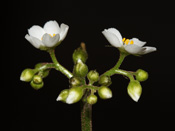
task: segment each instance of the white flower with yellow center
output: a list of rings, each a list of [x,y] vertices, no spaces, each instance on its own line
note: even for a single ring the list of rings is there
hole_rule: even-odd
[[[113,28],[108,28],[110,29],[106,29],[102,32],[103,34],[104,35],[111,45],[117,48],[121,51],[129,54],[136,55],[142,55],[153,52],[154,51],[156,51],[156,48],[155,47],[151,47],[147,46],[143,47],[146,43],[146,42],[141,41],[137,38],[128,39],[124,38],[123,39],[120,33],[117,29]]]
[[[50,21],[46,22],[43,28],[37,25],[32,26],[29,30],[28,28],[28,34],[26,34],[25,38],[35,47],[41,49],[45,50],[45,49],[57,46],[58,45],[63,41],[67,34],[69,27],[69,26],[65,24],[61,24],[59,28],[59,26],[57,22],[55,21]]]

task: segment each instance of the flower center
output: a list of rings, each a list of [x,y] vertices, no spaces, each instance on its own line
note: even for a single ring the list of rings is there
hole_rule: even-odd
[[[49,34],[52,38],[53,37],[57,34],[54,33],[53,35]]]
[[[52,38],[53,37],[57,34],[54,33],[53,35],[49,34]],[[43,37],[40,39],[43,40]]]
[[[132,40],[128,40],[130,39],[123,38],[123,40],[122,40],[124,44],[129,45],[127,44],[132,44],[130,45],[134,44],[134,41]]]

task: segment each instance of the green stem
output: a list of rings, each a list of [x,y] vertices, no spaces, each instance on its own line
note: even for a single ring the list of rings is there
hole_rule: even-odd
[[[70,72],[60,64],[59,63],[56,58],[54,49],[51,49],[48,51],[52,59],[52,60],[56,67],[56,70],[60,71],[62,73],[70,79],[70,78],[74,75]]]
[[[44,63],[42,66],[36,69],[35,68],[35,72],[41,71],[42,70],[50,69],[54,68],[55,70],[56,67],[54,63]]]
[[[116,73],[114,73],[115,71],[116,70],[120,67],[120,66],[122,63],[124,59],[124,58],[128,55],[124,53],[120,53],[120,56],[118,61],[116,65],[112,68],[103,74],[101,75],[111,76]]]
[[[124,58],[128,55],[124,53],[120,53],[120,57],[116,65],[112,68],[103,74],[101,75],[104,76],[102,75],[111,76],[115,74],[118,74],[126,76],[131,80],[134,80],[133,74],[134,75],[132,72],[126,71],[119,69],[119,68],[122,63],[124,59]]]
[[[88,104],[86,101],[88,94],[89,96],[90,91],[88,90],[86,90],[84,97],[81,103],[81,127],[82,131],[92,131],[92,105]]]
[[[112,73],[114,74],[118,74],[123,75],[128,77],[131,81],[134,80],[133,74],[127,71],[119,69],[117,69]]]

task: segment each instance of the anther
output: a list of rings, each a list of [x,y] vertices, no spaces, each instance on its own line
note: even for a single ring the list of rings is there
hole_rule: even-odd
[[[123,43],[126,39],[127,38],[123,38],[122,42],[123,40]]]
[[[134,42],[132,39],[130,42],[131,45],[135,43]]]
[[[127,44],[128,46],[129,40],[128,38],[125,42],[126,46]]]

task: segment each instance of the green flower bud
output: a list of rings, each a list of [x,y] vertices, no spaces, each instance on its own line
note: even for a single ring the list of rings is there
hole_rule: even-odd
[[[32,80],[35,73],[36,72],[32,69],[25,69],[21,74],[20,79],[21,81],[30,82]]]
[[[101,99],[107,99],[112,98],[112,92],[109,88],[105,86],[101,86],[98,91],[98,95],[99,95]]]
[[[88,55],[86,51],[84,51],[81,47],[77,49],[76,49],[73,54],[73,61],[75,65],[79,59],[84,63],[85,63],[88,57]]]
[[[79,59],[77,62],[77,63],[74,68],[74,72],[75,76],[81,77],[85,77],[86,76],[88,72],[88,68],[86,64],[85,64]]]
[[[99,78],[99,73],[97,71],[93,70],[92,70],[87,74],[87,78],[90,80],[88,81],[97,82]]]
[[[72,87],[75,86],[80,86],[82,83],[82,78],[78,77],[72,77],[71,79],[70,77],[70,81],[69,79],[70,84]]]
[[[140,97],[142,92],[142,88],[139,81],[135,80],[134,80],[130,82],[127,88],[128,93],[131,98],[136,102],[138,102],[138,101]]]
[[[89,95],[87,98],[87,102],[92,105],[93,104],[95,104],[96,103],[98,98],[97,97],[96,95]]]
[[[112,84],[111,79],[109,76],[102,76],[101,78],[100,76],[99,84],[104,86],[108,86]]]
[[[33,88],[33,89],[37,90],[42,88],[44,86],[44,82],[42,82],[39,84],[38,84],[33,81],[31,81],[30,84]]]
[[[61,92],[57,98],[56,100],[59,101],[66,102],[67,96],[68,98],[69,90],[70,89],[65,89],[62,91]]]
[[[147,80],[148,78],[148,73],[145,71],[141,69],[138,69],[136,72],[136,79],[141,82]]]
[[[35,84],[39,84],[43,82],[42,77],[39,75],[34,75],[33,80],[33,81]]]
[[[68,104],[72,104],[77,102],[80,101],[80,100],[82,97],[84,93],[84,89],[81,87],[72,87],[69,91],[68,98],[67,96],[66,103]]]

